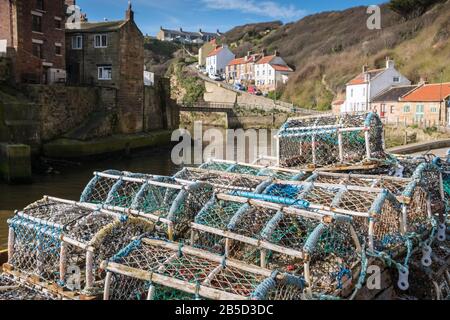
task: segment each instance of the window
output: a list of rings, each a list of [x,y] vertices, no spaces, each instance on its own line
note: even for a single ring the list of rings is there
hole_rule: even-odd
[[[98,68],[98,80],[111,80],[112,78],[112,67],[110,66],[101,66],[99,67]]]
[[[393,80],[394,83],[399,83],[400,81],[400,77],[394,77]]]
[[[94,40],[94,47],[97,48],[106,48],[107,46],[107,35],[105,34],[101,35],[95,35]]]
[[[44,0],[36,0],[36,8],[40,10],[44,10]]]
[[[437,107],[431,107],[431,111],[432,113],[436,113],[437,111]]]
[[[58,29],[62,29],[62,20],[58,18],[55,17],[55,28]]]
[[[353,89],[351,89],[350,96],[353,97],[353,91],[354,93]]]
[[[79,36],[73,36],[72,39],[72,49],[78,50],[82,49],[83,45],[83,39],[81,35],[77,35]]]
[[[55,54],[58,55],[62,55],[62,48],[61,44],[55,44]]]
[[[403,109],[404,114],[405,113],[409,113],[411,110],[410,111],[410,106],[409,105],[405,105]]]
[[[33,43],[32,49],[33,51],[33,55],[41,59],[43,58],[42,51],[42,44],[38,43]]]
[[[416,110],[415,119],[418,121],[422,121],[424,117],[424,105],[418,105],[420,104],[416,105]]]
[[[392,115],[395,111],[395,107],[396,106],[392,105],[390,107],[390,112]]]
[[[42,17],[37,15],[32,14],[32,31],[37,32],[42,32]]]

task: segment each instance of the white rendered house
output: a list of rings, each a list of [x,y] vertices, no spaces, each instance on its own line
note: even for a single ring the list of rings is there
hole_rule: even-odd
[[[221,75],[225,74],[226,67],[235,57],[234,53],[225,45],[221,45],[223,46],[218,47],[209,54],[206,59],[206,70],[210,76],[215,75]]]
[[[367,67],[363,67],[363,72],[349,82],[346,88],[346,98],[345,102],[341,107],[341,112],[356,112],[369,111],[372,99],[382,92],[391,87],[396,86],[401,86],[410,85],[411,81],[401,74],[395,67],[395,62],[387,57],[386,62],[386,67],[382,69],[368,70]]]
[[[293,71],[282,58],[275,54],[276,55],[266,56],[262,57],[255,65],[254,72],[255,84],[258,89],[265,93],[276,90],[279,85],[285,84],[288,80],[290,75]]]

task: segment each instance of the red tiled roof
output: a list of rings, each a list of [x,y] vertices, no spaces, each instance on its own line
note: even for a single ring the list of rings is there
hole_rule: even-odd
[[[224,47],[219,47],[217,48],[210,53],[207,57],[211,57],[217,55],[223,48]]]
[[[347,83],[347,85],[355,85],[364,84],[366,83],[365,79],[365,75],[363,72],[356,77]],[[373,69],[375,70],[371,70],[367,71],[368,75],[369,73],[371,78],[372,78],[384,71],[387,69]]]
[[[275,58],[275,55],[270,55],[272,56],[266,56],[262,58],[258,61],[257,62],[256,64],[267,64]]]
[[[293,72],[293,71],[290,67],[285,65],[284,65],[275,64],[271,65],[273,69],[277,70],[275,71],[288,72]]]
[[[228,66],[239,65],[245,64],[253,62],[254,58],[255,57],[251,56],[246,60],[245,56],[244,58],[238,58],[231,61],[230,62],[228,65]]]
[[[450,83],[441,83],[443,84],[437,83],[439,84],[427,84],[420,87],[408,94],[401,98],[401,101],[408,102],[439,102],[445,99],[450,96]]]

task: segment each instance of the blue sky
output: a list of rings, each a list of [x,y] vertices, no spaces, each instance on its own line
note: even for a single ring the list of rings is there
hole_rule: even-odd
[[[285,22],[295,21],[306,15],[329,10],[338,10],[360,5],[378,4],[388,1],[371,0],[240,0],[132,0],[136,20],[141,30],[150,35],[156,35],[160,26],[177,29],[181,27],[185,30],[195,31],[201,28],[206,31],[214,31],[218,29],[222,31],[227,31],[233,27],[249,23],[278,20]],[[77,3],[88,16],[90,21],[102,21],[105,17],[109,20],[122,20],[129,0],[77,0]]]

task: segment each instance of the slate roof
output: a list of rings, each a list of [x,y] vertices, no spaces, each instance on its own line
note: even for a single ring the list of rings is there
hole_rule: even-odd
[[[417,85],[411,85],[409,86],[395,86],[388,89],[384,91],[372,99],[372,102],[380,102],[393,101],[398,102],[400,98],[412,91],[418,87]]]
[[[77,29],[70,29],[66,28],[66,32],[70,33],[87,32],[111,32],[119,30],[127,21],[123,20],[118,21],[96,22],[82,22],[81,24],[81,28]]]

